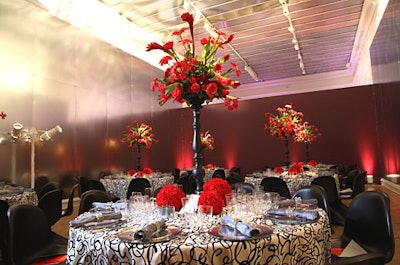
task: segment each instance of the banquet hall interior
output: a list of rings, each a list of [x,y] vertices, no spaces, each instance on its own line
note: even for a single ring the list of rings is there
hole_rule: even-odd
[[[333,167],[339,191],[352,168],[365,172],[364,191],[384,191],[390,197],[390,212],[395,245],[399,246],[400,220],[400,109],[397,105],[400,99],[400,0],[345,0],[339,1],[295,0],[152,0],[68,0],[17,0],[0,2],[0,185],[0,200],[9,193],[3,186],[28,189],[36,196],[34,204],[38,205],[39,192],[37,186],[41,177],[61,190],[62,210],[66,209],[71,194],[71,212],[51,223],[52,231],[69,239],[69,222],[79,215],[81,179],[101,180],[147,169],[169,175],[197,168],[193,142],[196,126],[202,133],[209,131],[212,135],[212,148],[201,151],[201,166],[226,169],[240,168],[239,176],[242,182],[256,174],[299,163],[307,165],[311,161]],[[194,123],[195,113],[188,103],[171,98],[163,101],[154,78],[162,79],[167,68],[159,60],[166,55],[150,49],[148,43],[167,43],[179,29],[186,26],[180,16],[187,11],[193,14],[196,46],[199,50],[201,41],[215,30],[227,33],[221,55],[227,53],[229,60],[222,67],[237,66],[228,76],[241,84],[228,91],[238,105],[227,105],[222,96],[204,103],[198,111],[198,124]],[[287,105],[301,113],[303,119],[317,128],[316,138],[308,142],[293,140],[286,142],[270,132],[269,118]],[[149,125],[156,139],[148,148],[131,146],[123,138],[127,130],[139,124]],[[343,231],[343,225],[332,224],[332,238],[339,238]],[[397,250],[388,264],[400,264],[400,254]],[[179,56],[183,56],[184,49],[176,47]],[[343,201],[349,207],[353,198]]]

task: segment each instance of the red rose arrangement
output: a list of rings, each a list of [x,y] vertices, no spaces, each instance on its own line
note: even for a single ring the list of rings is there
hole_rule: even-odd
[[[233,192],[229,184],[226,180],[219,178],[214,178],[209,181],[203,185],[203,192],[200,196],[198,203],[198,205],[204,205],[213,206],[213,214],[221,214],[222,210],[226,205],[225,199],[225,195]]]
[[[233,61],[228,69],[223,70],[223,66],[230,58],[229,54],[222,55],[221,57],[216,57],[217,51],[230,43],[234,39],[234,34],[228,34],[215,30],[216,37],[209,36],[208,38],[204,37],[200,41],[202,51],[200,55],[195,54],[194,23],[194,18],[192,14],[188,13],[181,14],[181,20],[188,23],[190,34],[190,39],[184,36],[187,29],[185,27],[172,33],[174,40],[161,44],[154,42],[148,43],[146,51],[161,50],[166,54],[160,61],[161,66],[166,65],[170,66],[166,69],[163,79],[155,78],[152,83],[152,91],[159,91],[158,101],[161,106],[171,99],[180,103],[186,102],[191,107],[191,98],[196,98],[207,104],[215,99],[223,99],[226,107],[230,110],[238,109],[238,101],[237,97],[230,95],[231,90],[236,88],[241,84],[237,81],[234,81],[228,74],[234,71],[238,77],[241,71]],[[177,54],[179,47],[175,47],[176,42],[180,44],[180,48],[183,48],[182,55]]]
[[[304,167],[304,163],[303,162],[299,162],[295,164],[290,167],[288,172],[290,173],[297,174],[304,172],[303,165]]]
[[[147,167],[142,170],[140,171],[135,171],[134,169],[130,169],[128,172],[129,175],[132,176],[141,177],[146,174],[147,174],[147,175],[152,173],[153,172],[151,168]]]
[[[274,172],[280,174],[284,172],[284,169],[281,167],[275,167],[274,170]]]
[[[221,213],[225,204],[225,199],[215,190],[211,190],[207,191],[203,191],[200,196],[198,201],[198,205],[203,205],[212,206],[213,208],[213,215],[216,215]]]
[[[153,143],[158,143],[158,141],[155,137],[152,127],[144,123],[139,124],[138,120],[134,120],[134,122],[135,126],[131,125],[127,125],[126,127],[127,131],[122,131],[123,136],[121,140],[122,143],[127,143],[130,148],[133,147],[138,147],[139,145],[143,145],[148,149],[150,149]]]
[[[212,164],[207,164],[203,166],[205,169],[209,169],[214,168],[214,165]]]
[[[200,136],[202,147],[205,149],[214,150],[214,138],[211,134],[209,130],[208,130],[203,133],[204,132],[200,132]]]
[[[164,185],[159,192],[156,197],[156,202],[159,207],[166,206],[174,206],[175,210],[175,211],[179,211],[182,207],[182,201],[181,199],[186,196],[185,195],[183,191],[177,186],[173,185]]]
[[[318,164],[317,163],[315,160],[311,160],[308,162],[308,166],[309,165],[313,167],[314,167]]]

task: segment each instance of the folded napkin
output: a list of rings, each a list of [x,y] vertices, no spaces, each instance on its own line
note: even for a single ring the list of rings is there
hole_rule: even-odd
[[[253,227],[249,224],[241,221],[236,221],[234,218],[224,215],[221,220],[222,224],[230,227],[237,230],[238,231],[243,235],[250,237],[258,236],[260,233],[259,229]]]
[[[74,220],[70,221],[70,226],[73,227],[78,227],[89,226],[91,223],[96,224],[103,222],[107,220],[118,220],[122,218],[122,214],[119,212],[96,212],[94,213],[90,213],[79,216]]]
[[[319,215],[318,213],[319,212],[315,210],[299,209],[294,209],[292,213],[294,217],[313,221],[317,219]],[[280,208],[278,209],[272,209],[267,212],[269,214],[274,215],[287,216],[287,208]]]
[[[135,240],[146,241],[151,239],[151,238],[159,236],[166,228],[165,221],[164,219],[159,220],[161,221],[157,221],[146,225],[139,230],[134,233],[134,238]]]
[[[300,207],[316,206],[318,202],[318,200],[316,199],[301,199],[301,201],[299,204]],[[296,201],[293,199],[288,199],[277,202],[276,204],[280,207],[296,206]]]
[[[114,203],[110,202],[93,202],[92,204],[93,208],[101,210],[108,210],[119,209],[123,209],[127,208],[127,203],[125,202],[118,202]]]

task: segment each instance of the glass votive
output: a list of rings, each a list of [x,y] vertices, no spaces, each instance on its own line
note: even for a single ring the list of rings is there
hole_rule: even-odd
[[[175,213],[175,207],[173,206],[163,206],[159,207],[159,217],[165,219],[173,218]]]

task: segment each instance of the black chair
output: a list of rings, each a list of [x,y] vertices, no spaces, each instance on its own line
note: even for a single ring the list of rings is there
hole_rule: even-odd
[[[293,200],[295,197],[299,197],[303,199],[316,199],[318,207],[324,209],[327,214],[330,221],[331,222],[332,222],[331,217],[331,213],[329,205],[326,197],[326,193],[324,189],[320,186],[316,185],[310,185],[301,188],[293,193],[292,198]]]
[[[345,177],[345,187],[346,189],[351,188],[353,187],[353,183],[355,178],[359,173],[360,171],[357,169],[353,169],[349,170]]]
[[[53,226],[56,222],[60,220],[62,212],[62,191],[59,189],[55,189],[57,190],[52,190],[48,192],[41,197],[38,202],[38,205],[43,211],[47,217],[49,226]]]
[[[28,204],[20,204],[11,206],[8,211],[9,230],[10,240],[9,244],[11,264],[16,264],[21,265],[30,264],[34,262],[41,261],[45,264],[50,264],[49,261],[58,262],[52,264],[65,264],[66,256],[67,246],[63,245],[58,245],[54,240],[51,229],[47,221],[46,215],[40,207]]]
[[[226,178],[225,171],[222,169],[217,169],[213,172],[212,177],[213,178],[220,178],[224,179]]]
[[[385,263],[385,256],[379,253],[368,253],[366,254],[359,255],[352,257],[336,258],[330,263],[325,264],[327,265],[384,265]]]
[[[80,176],[79,179],[79,197],[81,197],[83,193],[89,190],[90,190],[89,178],[82,176]]]
[[[392,260],[395,249],[395,245],[390,212],[390,201],[389,197],[385,192],[379,191],[368,191],[359,194],[353,199],[349,207],[346,218],[342,235],[339,239],[333,240],[332,245],[334,247],[344,248],[352,239],[369,253],[378,253],[385,256],[385,262],[387,263]]]
[[[173,175],[174,177],[174,183],[176,183],[180,176],[180,169],[179,168],[175,168],[174,171]]]
[[[73,213],[74,207],[74,198],[75,194],[79,189],[79,184],[75,184],[72,188],[68,197],[67,207],[66,208],[62,210],[61,217],[65,217],[70,215]]]
[[[105,192],[100,190],[88,190],[82,194],[79,207],[78,214],[81,214],[90,210],[92,207],[93,202],[112,202],[112,198]]]
[[[254,185],[250,183],[245,183],[239,182],[241,183],[236,183],[232,185],[231,186],[232,191],[235,192],[239,191],[240,190],[247,194],[252,194],[254,191]]]
[[[36,192],[38,194],[45,184],[49,183],[50,181],[48,176],[38,176],[36,177],[35,178],[34,189]]]
[[[105,187],[104,186],[99,180],[93,179],[89,179],[88,182],[89,186],[89,190],[97,190],[106,191]]]
[[[365,191],[365,184],[367,172],[365,171],[359,171],[353,180],[352,185],[351,191],[347,193],[345,192],[340,192],[340,199],[352,199],[359,194]]]
[[[8,244],[9,240],[9,227],[7,213],[9,206],[7,202],[3,200],[0,200],[0,247],[2,260],[4,264],[10,264],[9,248]]]
[[[331,212],[332,223],[338,225],[344,225],[348,208],[345,204],[343,204],[339,197],[335,179],[331,176],[322,176],[318,177],[311,182],[311,184],[320,186],[324,188],[328,202]]]
[[[55,190],[59,189],[58,188],[58,184],[54,182],[50,182],[46,184],[41,188],[41,189],[37,195],[38,195],[38,196],[39,201],[41,197],[50,191]]]
[[[265,192],[278,192],[282,198],[283,197],[288,198],[288,199],[291,198],[290,192],[286,183],[283,179],[278,178],[274,177],[267,177],[263,178],[260,184],[263,186]]]
[[[133,178],[129,183],[127,191],[126,199],[130,199],[132,192],[141,192],[143,196],[145,193],[145,189],[151,187],[151,185],[148,179],[144,178]]]
[[[236,183],[240,183],[242,182],[240,178],[239,177],[235,177],[231,175],[232,176],[227,177],[226,180],[229,184],[231,186]]]
[[[177,184],[181,184],[183,186],[183,190],[185,194],[193,194],[196,189],[196,184],[194,180],[193,176],[191,172],[183,172],[177,182]]]

